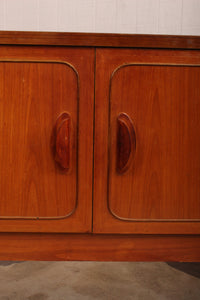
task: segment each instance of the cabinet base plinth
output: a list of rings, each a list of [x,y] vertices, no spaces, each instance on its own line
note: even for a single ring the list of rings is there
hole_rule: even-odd
[[[118,235],[76,234],[62,234],[14,233],[0,233],[0,260],[20,260],[67,261],[72,261],[76,260],[83,261],[181,261],[183,262],[200,261],[200,235],[125,235]]]

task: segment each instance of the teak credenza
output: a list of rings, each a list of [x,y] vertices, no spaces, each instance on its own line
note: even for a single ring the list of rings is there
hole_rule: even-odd
[[[98,260],[129,261],[200,261],[200,37],[188,36],[177,36],[77,33],[7,32],[0,32],[0,260]]]

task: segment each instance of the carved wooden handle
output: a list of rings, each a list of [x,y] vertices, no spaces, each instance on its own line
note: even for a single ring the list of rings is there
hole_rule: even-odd
[[[117,118],[117,149],[116,164],[116,168],[118,173],[124,173],[128,168],[133,157],[134,157],[136,149],[136,137],[134,127],[132,121],[128,115],[124,113],[120,113],[120,114]]]
[[[55,148],[55,158],[56,162],[60,165],[60,167],[66,171],[69,170],[70,166],[70,132],[71,128],[70,115],[67,113],[63,113],[58,119],[56,123],[56,129]]]

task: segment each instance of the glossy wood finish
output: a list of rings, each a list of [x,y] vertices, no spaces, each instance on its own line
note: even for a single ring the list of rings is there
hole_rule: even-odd
[[[133,34],[128,34],[94,33],[79,33],[57,32],[42,32],[4,31],[0,31],[0,44],[29,45],[50,45],[71,46],[75,46],[106,47],[121,47],[152,48],[169,48],[196,49],[200,49],[200,36],[183,36],[167,35]]]
[[[176,236],[134,235],[104,235],[82,234],[19,234],[5,233],[0,235],[0,260],[41,260],[52,261],[77,260],[82,261],[86,260],[95,261],[182,261],[188,262],[191,261],[200,261],[200,236]]]
[[[1,161],[1,175],[3,178],[0,183],[0,190],[1,198],[0,205],[1,217],[18,218],[46,218],[63,217],[72,214],[76,207],[77,195],[77,129],[78,107],[78,81],[77,76],[73,69],[68,65],[59,63],[25,62],[21,61],[17,62],[9,61],[11,62],[0,62],[1,84],[1,118],[0,122],[1,126],[1,139],[4,145],[1,149],[0,155]],[[50,146],[52,130],[58,114],[66,110],[70,111],[74,121],[73,156],[72,160],[73,172],[68,176],[60,172],[55,164]]]
[[[127,111],[135,123],[137,130],[137,151],[134,162],[129,168],[127,173],[119,177],[115,169],[115,148],[110,150],[109,194],[108,199],[110,209],[119,219],[132,220],[175,220],[200,219],[200,142],[198,138],[200,134],[200,88],[200,67],[187,66],[143,65],[127,65],[115,72],[112,79],[110,101],[110,123],[114,125],[111,129],[111,144],[116,141],[112,131],[115,131],[114,121],[120,111]],[[179,84],[174,84],[176,79]]]
[[[147,50],[97,49],[96,74],[95,145],[94,170],[94,232],[103,233],[191,233],[200,233],[200,144],[199,140],[200,132],[200,53],[191,51]],[[125,174],[119,175],[116,171],[116,153],[115,146],[117,138],[116,134],[117,130],[116,119],[120,112],[126,112],[133,120],[136,136],[137,144],[135,157]]]
[[[0,184],[1,199],[0,204],[0,231],[49,232],[91,232],[92,214],[92,184],[93,120],[94,49],[82,49],[48,47],[28,47],[0,46],[0,74],[1,78],[0,89],[0,137],[1,141],[0,156],[1,179]],[[67,111],[71,118],[70,139],[71,148],[70,163],[70,168],[67,173],[61,169],[55,161],[52,146],[53,132],[58,116]]]
[[[68,171],[70,167],[71,150],[71,129],[72,131],[71,124],[71,119],[69,114],[67,113],[62,113],[60,117],[58,119],[56,123],[55,130],[55,160],[58,164],[63,170]]]
[[[139,66],[132,72],[133,67],[121,68],[127,71],[112,73],[125,64],[188,64],[196,66],[200,63],[200,51],[160,50],[141,49],[142,48],[165,48],[200,49],[200,37],[138,35],[18,32],[0,32],[0,139],[1,143],[0,154],[1,179],[0,184],[1,199],[0,210],[3,214],[0,219],[0,240],[0,259],[11,260],[69,260],[152,261],[200,261],[200,223],[191,219],[199,216],[198,188],[199,172],[199,94],[199,67],[194,67],[197,73],[191,72],[189,67],[174,67],[176,71],[171,73],[171,66],[165,74],[162,66],[152,67]],[[155,173],[159,182],[163,160],[160,150],[169,151],[177,159],[175,164],[191,175],[184,182],[179,196],[181,182],[172,189],[172,178],[168,181],[171,194],[177,197],[174,203],[169,199],[170,203],[175,205],[166,211],[154,208],[160,201],[157,189],[142,187],[146,181],[150,183],[149,172],[145,173],[146,166]],[[117,153],[117,117],[123,112],[130,115],[133,125],[135,138],[131,139],[130,126],[128,126],[130,145],[136,145],[132,154],[123,156],[123,147]],[[143,175],[139,181],[139,194],[147,194],[133,205],[132,196],[138,191],[130,189],[130,182],[142,169]],[[177,218],[190,217],[189,221],[152,220],[133,221],[132,218],[164,217],[163,212],[171,219],[173,212]],[[122,198],[123,184],[117,184],[118,194],[114,197],[116,181],[118,175],[119,182],[128,175],[127,186]],[[117,174],[117,155],[122,157],[122,166],[129,166]],[[140,49],[97,49],[95,62],[95,47],[132,47]],[[160,75],[161,86],[167,94],[165,98],[157,83],[156,75]],[[57,122],[63,113],[71,116],[63,122]],[[56,144],[58,152],[64,148],[70,150],[58,157],[56,153]],[[163,143],[163,137],[174,138],[170,145]],[[118,138],[124,141],[125,130],[124,125]],[[189,194],[186,184],[190,184],[191,197],[187,199],[183,193]],[[177,97],[169,97],[171,85]],[[116,87],[114,91],[110,80],[113,75]],[[95,146],[94,153],[94,183],[93,180],[93,142]],[[183,195],[183,204],[179,212],[180,202],[180,195]],[[22,185],[23,179],[34,184]],[[176,169],[173,176],[180,175],[180,170]],[[141,147],[146,139],[149,147]],[[85,234],[92,231],[105,234]],[[95,119],[95,131],[93,140],[93,123]],[[141,76],[138,90],[135,86]],[[64,139],[70,136],[69,145]],[[148,85],[147,99],[144,92]],[[148,204],[147,196],[153,195]],[[80,47],[57,47],[63,45]],[[96,84],[94,98],[94,75]],[[94,201],[92,204],[92,190],[94,194]],[[150,98],[160,94],[162,102],[159,97]],[[169,167],[174,167],[169,159]],[[119,216],[115,215],[113,209],[118,212]],[[95,118],[93,115],[95,101]],[[156,89],[150,93],[152,87]]]
[[[134,129],[133,124],[131,120],[128,115],[124,113],[120,113],[116,118],[117,122],[117,127],[116,148],[116,171],[121,174],[125,172],[128,168],[131,162],[131,159],[134,157],[136,149],[136,138]]]

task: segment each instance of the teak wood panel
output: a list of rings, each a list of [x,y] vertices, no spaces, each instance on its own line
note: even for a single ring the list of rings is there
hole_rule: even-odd
[[[0,260],[51,260],[55,261],[76,260],[83,261],[87,260],[94,261],[176,261],[183,261],[187,262],[192,261],[200,261],[200,240],[199,235],[167,235],[163,236],[159,235],[135,235],[103,234],[67,234],[21,233],[0,233]]]
[[[0,219],[5,218],[52,218],[62,218],[71,214],[76,209],[77,195],[77,132],[78,110],[78,99],[79,95],[78,86],[78,78],[74,69],[69,65],[63,63],[45,62],[28,62],[19,61],[4,62],[0,61],[1,92],[1,117],[0,121],[1,127],[1,150],[0,154],[1,162],[1,173],[0,192],[1,196],[0,207]],[[57,118],[64,112],[68,112],[70,114],[72,125],[70,129],[70,141],[72,148],[70,155],[71,167],[68,172],[62,169],[55,161],[54,149],[56,141],[56,136],[54,136],[54,129]]]
[[[200,132],[200,53],[191,51],[143,50],[114,50],[97,49],[96,76],[95,153],[94,186],[94,232],[125,233],[200,233],[200,144],[199,140]],[[127,170],[120,173],[118,169],[118,160],[124,160],[118,149],[120,146],[126,155],[128,147],[119,145],[129,140],[120,136],[129,134],[122,131],[119,136],[117,121],[119,117],[123,113],[127,115],[131,122],[135,133],[136,145],[136,150],[130,153],[130,160]]]
[[[169,35],[133,34],[124,34],[102,33],[95,33],[73,32],[48,32],[8,31],[0,31],[0,44],[15,45],[32,45],[73,46],[84,47],[82,46],[91,47],[126,47],[143,48],[147,47],[150,48],[168,48],[195,49],[200,49],[200,37],[198,36]]]
[[[109,112],[110,116],[109,125],[110,130],[108,196],[109,210],[119,219],[131,220],[175,220],[200,219],[200,143],[198,138],[200,134],[200,87],[200,66],[141,65],[127,64],[115,72],[111,80],[110,93],[110,108]],[[117,154],[118,143],[116,120],[121,111],[127,113],[133,124],[136,134],[136,153],[129,153],[131,162],[127,170],[120,174],[116,168],[117,163],[120,158]]]
[[[79,49],[32,47],[1,47],[0,62],[0,137],[1,141],[0,156],[1,173],[0,190],[1,195],[0,206],[0,231],[83,232],[91,231],[92,179],[92,153],[93,115],[94,49]]]

